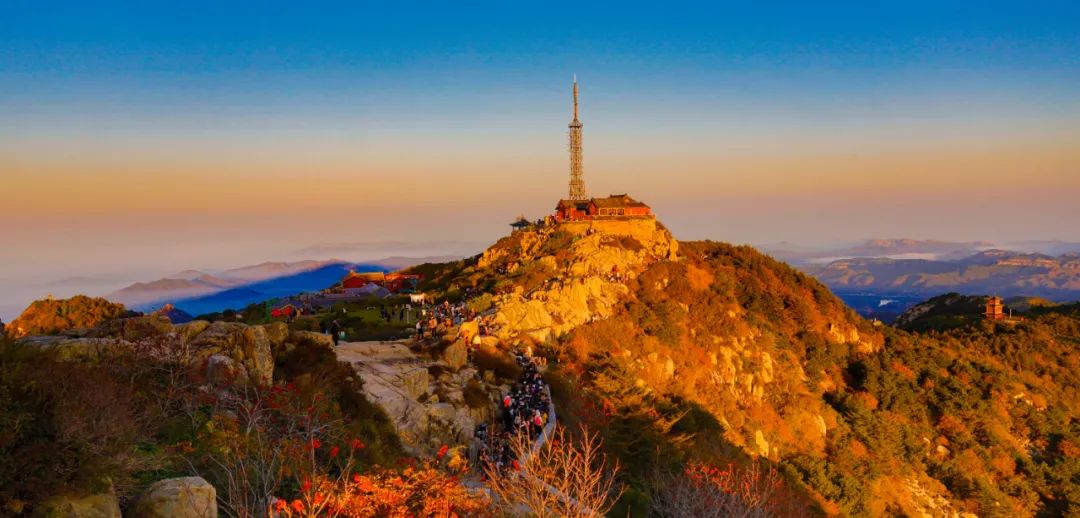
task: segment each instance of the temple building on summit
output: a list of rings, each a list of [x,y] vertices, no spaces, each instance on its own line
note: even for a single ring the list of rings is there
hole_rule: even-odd
[[[557,222],[606,219],[653,217],[650,207],[646,204],[636,200],[624,193],[603,198],[592,198],[580,201],[568,200],[560,200],[556,207],[554,217]]]

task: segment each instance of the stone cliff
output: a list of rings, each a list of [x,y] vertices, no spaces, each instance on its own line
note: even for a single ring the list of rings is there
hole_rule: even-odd
[[[342,344],[337,350],[339,360],[350,363],[363,380],[363,389],[367,397],[382,408],[391,420],[403,444],[410,453],[428,456],[434,455],[442,445],[467,445],[478,423],[485,423],[491,420],[497,399],[507,386],[480,381],[476,367],[456,368],[446,357],[436,358],[412,351],[405,342],[355,342]]]
[[[483,253],[477,264],[478,270],[506,276],[508,281],[497,290],[492,301],[497,336],[503,339],[513,339],[526,336],[541,342],[557,337],[586,322],[609,317],[617,303],[630,293],[625,281],[632,279],[647,267],[660,261],[677,260],[678,242],[654,219],[636,220],[590,221],[564,223],[535,230],[519,231],[501,240]]]

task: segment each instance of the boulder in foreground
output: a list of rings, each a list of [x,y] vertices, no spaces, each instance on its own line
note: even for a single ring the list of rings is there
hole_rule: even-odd
[[[218,514],[216,489],[202,477],[182,477],[162,480],[151,485],[140,499],[133,514],[137,518],[216,518]]]

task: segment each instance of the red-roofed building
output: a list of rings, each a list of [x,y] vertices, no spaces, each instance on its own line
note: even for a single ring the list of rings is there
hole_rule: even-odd
[[[386,275],[382,272],[361,273],[351,272],[342,280],[342,289],[357,289],[362,288],[370,284],[375,284],[382,285],[385,281]]]
[[[620,194],[602,198],[593,198],[586,200],[560,200],[556,207],[554,217],[558,222],[635,217],[653,217],[650,207],[645,203],[635,200],[626,194]]]
[[[408,274],[375,272],[363,273],[350,272],[341,282],[341,288],[346,294],[355,295],[369,294],[374,286],[383,288],[391,293],[411,293],[416,291],[422,276],[417,274]]]

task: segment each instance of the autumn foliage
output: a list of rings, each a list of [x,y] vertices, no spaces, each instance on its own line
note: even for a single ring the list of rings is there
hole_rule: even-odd
[[[297,498],[290,500],[277,498],[271,506],[272,513],[284,517],[347,517],[351,518],[386,517],[402,518],[417,516],[444,518],[460,516],[486,516],[490,502],[485,492],[468,488],[461,483],[462,472],[444,469],[435,461],[428,461],[420,465],[406,467],[400,471],[386,470],[373,473],[354,473],[350,476],[336,479],[321,477],[314,482],[305,481]]]
[[[412,459],[403,459],[403,468],[397,470],[371,465],[363,440],[347,435],[347,424],[334,402],[319,391],[309,391],[290,383],[243,397],[212,402],[221,410],[217,414],[237,417],[219,418],[200,442],[202,473],[223,490],[222,506],[235,516],[263,516],[262,508],[278,516],[305,517],[434,516],[478,515],[488,505],[486,494],[472,491],[460,483],[465,465],[446,461],[445,452],[437,458],[419,463]]]
[[[763,468],[756,462],[747,467],[739,467],[732,464],[722,468],[693,461],[681,473],[658,478],[653,485],[652,499],[654,512],[663,517],[693,516],[703,518],[720,517],[750,518],[780,516],[791,517],[808,516],[805,507],[795,493],[786,486],[783,479],[774,468]]]
[[[87,328],[97,326],[109,320],[121,317],[128,313],[125,307],[121,304],[111,302],[103,298],[94,298],[81,295],[77,295],[68,299],[56,299],[50,298],[35,301],[28,306],[19,317],[8,324],[4,329],[13,339],[31,335],[45,335],[56,334],[64,330],[75,328]]]

